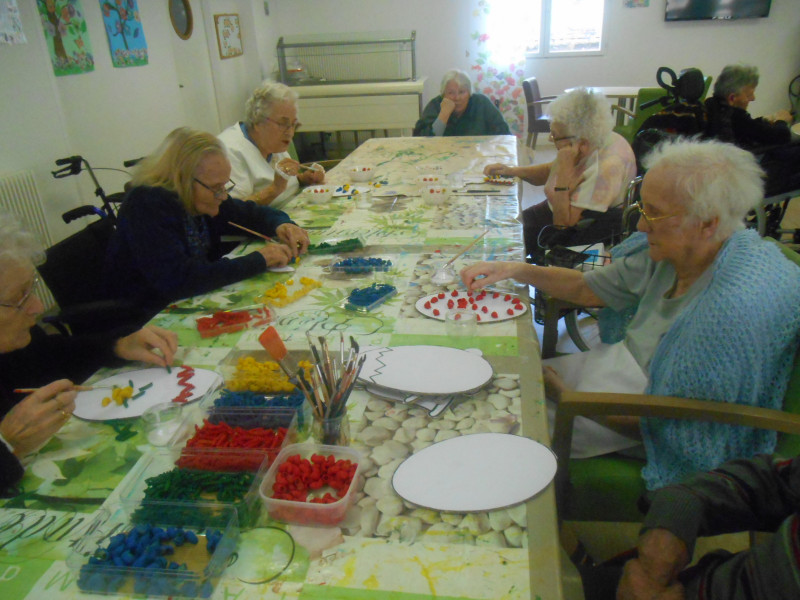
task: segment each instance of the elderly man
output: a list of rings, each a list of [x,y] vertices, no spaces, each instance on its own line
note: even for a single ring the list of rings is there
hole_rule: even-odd
[[[705,101],[709,121],[707,131],[708,136],[751,149],[766,145],[786,144],[790,139],[789,126],[792,122],[792,116],[787,110],[781,110],[773,115],[753,119],[747,111],[749,103],[755,101],[755,90],[759,81],[759,75],[756,67],[743,65],[727,65],[715,81],[713,96]]]
[[[636,310],[620,342],[564,357],[558,367],[561,376],[572,367],[572,380],[566,382],[551,370],[544,370],[545,383],[554,399],[565,386],[591,391],[634,392],[708,399],[780,409],[800,334],[800,269],[782,255],[777,246],[744,229],[743,218],[762,198],[761,171],[751,153],[728,144],[685,140],[659,146],[646,159],[647,174],[641,191],[639,231],[617,247],[612,264],[589,272],[511,262],[483,262],[463,268],[461,275],[466,288],[474,291],[509,277],[536,287],[552,296],[585,306],[605,306],[617,311]],[[713,469],[726,460],[774,451],[775,433],[716,424],[648,418],[623,420],[619,418],[607,422],[632,438],[641,437],[648,460],[643,475],[648,489],[656,489],[698,471]],[[584,457],[626,448],[625,440],[613,440],[609,447],[585,453]]]
[[[785,600],[800,598],[800,562],[797,557],[800,546],[800,457],[790,460],[760,455],[756,459],[732,461],[711,472],[697,475],[681,484],[665,487],[653,495],[638,544],[638,556],[626,563],[617,593],[618,600],[663,599],[749,600],[754,599]],[[745,530],[763,530],[776,532],[768,541],[736,554],[720,551],[707,554],[692,568],[684,570],[691,558],[696,537]],[[585,581],[587,589],[597,589],[588,576]],[[587,598],[600,598],[604,596],[587,593]]]

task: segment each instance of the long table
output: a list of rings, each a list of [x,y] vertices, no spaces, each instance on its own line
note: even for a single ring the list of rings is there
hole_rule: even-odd
[[[258,329],[203,339],[196,330],[196,317],[218,310],[251,305],[275,284],[306,276],[324,284],[297,301],[276,310],[275,325],[292,353],[307,353],[306,333],[354,336],[362,347],[422,344],[479,348],[494,368],[491,384],[434,421],[422,408],[395,406],[356,388],[348,404],[353,447],[371,458],[377,446],[366,443],[360,433],[389,413],[437,428],[450,428],[467,433],[499,429],[549,444],[538,347],[529,312],[522,318],[478,325],[478,335],[469,339],[447,337],[444,323],[425,317],[414,308],[418,297],[442,289],[430,281],[433,265],[452,256],[487,228],[490,232],[454,264],[457,268],[480,259],[522,259],[522,248],[517,187],[467,185],[485,192],[454,195],[442,206],[428,206],[419,198],[417,178],[427,172],[461,184],[479,176],[486,162],[516,162],[516,139],[510,136],[464,138],[378,138],[367,141],[326,176],[333,189],[345,185],[351,165],[371,165],[375,175],[370,193],[339,197],[320,205],[306,189],[286,209],[309,232],[314,242],[359,236],[365,245],[362,255],[392,259],[392,270],[379,276],[397,287],[398,295],[368,314],[350,312],[341,307],[349,290],[372,282],[374,276],[344,276],[329,272],[330,255],[304,256],[293,273],[270,273],[170,306],[152,321],[178,332],[180,347],[179,360],[185,364],[228,372],[239,356],[267,358],[257,341]],[[479,600],[519,599],[556,600],[562,597],[557,521],[552,485],[520,507],[472,515],[420,511],[406,504],[399,515],[383,515],[377,528],[364,528],[358,513],[375,504],[376,496],[394,495],[385,471],[374,464],[353,508],[341,528],[321,530],[265,522],[242,530],[237,562],[228,568],[212,597],[220,599],[396,599],[459,598]],[[118,491],[150,448],[139,419],[100,423],[72,419],[27,468],[20,496],[5,500],[0,512],[0,592],[11,598],[87,598],[76,586],[75,573],[64,564],[72,545],[85,535],[96,512],[117,502]],[[289,562],[270,583],[247,583],[269,579],[282,559]],[[510,289],[526,298],[526,287]],[[191,405],[184,410],[202,410],[203,406]]]

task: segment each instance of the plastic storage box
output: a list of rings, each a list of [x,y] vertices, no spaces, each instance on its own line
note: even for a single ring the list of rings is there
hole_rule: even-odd
[[[270,518],[290,523],[315,526],[329,526],[336,525],[344,519],[347,511],[353,503],[360,484],[362,455],[357,451],[348,447],[305,443],[290,445],[284,448],[273,463],[259,487],[259,494]],[[345,495],[335,502],[328,504],[321,504],[273,498],[273,484],[275,483],[279,467],[291,456],[299,454],[303,459],[310,459],[314,455],[333,456],[335,460],[347,460],[358,464],[348,490]],[[312,491],[313,497],[320,497],[333,491],[328,485]]]
[[[79,590],[89,593],[119,594],[153,597],[210,598],[238,545],[239,529],[236,510],[231,505],[198,503],[191,506],[173,506],[168,503],[154,503],[151,514],[162,515],[156,522],[137,522],[135,515],[140,506],[130,503],[122,503],[99,511],[87,534],[78,540],[67,559],[67,564],[75,573]],[[179,515],[192,515],[191,524]]]

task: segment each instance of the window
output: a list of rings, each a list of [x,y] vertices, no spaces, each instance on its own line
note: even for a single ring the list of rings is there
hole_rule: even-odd
[[[490,0],[490,10],[487,16],[487,27],[489,34],[488,45],[494,61],[519,60],[519,48],[523,45],[526,56],[535,57],[575,56],[599,54],[603,51],[604,0]]]

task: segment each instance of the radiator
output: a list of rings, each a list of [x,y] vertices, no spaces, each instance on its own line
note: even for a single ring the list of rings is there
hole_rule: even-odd
[[[0,177],[0,210],[16,215],[21,219],[25,227],[37,236],[45,248],[50,247],[52,242],[39,193],[34,178],[33,171],[28,170]],[[47,310],[55,306],[55,301],[44,283],[40,282],[37,287],[36,292]]]

